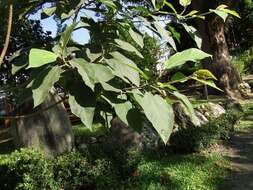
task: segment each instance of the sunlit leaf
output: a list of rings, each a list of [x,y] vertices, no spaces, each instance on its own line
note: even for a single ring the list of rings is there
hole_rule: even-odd
[[[93,118],[94,118],[96,102],[95,95],[91,90],[91,89],[81,84],[84,84],[82,83],[79,84],[75,83],[70,90],[69,101],[70,109],[71,107],[71,112],[75,115],[80,118],[84,125],[90,129],[92,129]]]
[[[29,64],[28,68],[33,68],[40,67],[42,66],[56,61],[58,56],[52,52],[41,49],[36,49],[34,48],[30,50],[29,57]]]
[[[179,0],[180,5],[184,6],[182,7],[186,7],[189,6],[191,4],[191,0]]]
[[[136,53],[136,56],[137,54],[140,58],[144,58],[142,55],[134,46],[127,42],[123,41],[119,39],[115,39],[115,41],[121,49],[123,49],[130,52]]]
[[[118,52],[114,52],[110,54],[113,56],[113,59],[110,59],[106,60],[108,64],[109,65],[113,68],[114,72],[115,75],[123,79],[128,80],[137,86],[141,85],[140,84],[140,78],[137,66],[136,65],[134,62]]]
[[[50,16],[54,14],[56,10],[56,7],[52,7],[48,8],[44,8],[43,11],[46,15]]]
[[[217,85],[213,82],[215,81],[209,80],[205,80],[199,79],[195,77],[191,77],[192,79],[198,81],[198,82],[211,87],[220,91],[223,92],[223,90],[222,90],[216,86]]]
[[[56,67],[46,69],[39,73],[39,74],[32,82],[31,86],[33,95],[34,103],[34,107],[36,107],[42,103],[43,103],[46,98],[49,94],[49,92],[52,88],[55,83],[60,79],[60,74],[61,76],[62,71],[60,67],[56,66]]]
[[[174,113],[171,105],[166,103],[166,102],[163,98],[158,95],[151,95],[153,94],[146,92],[148,93],[145,93],[144,97],[139,96],[139,103],[143,109],[145,114],[147,118],[152,124],[162,139],[165,144],[166,144],[169,139],[171,133],[174,125]]]
[[[142,48],[143,48],[144,44],[142,36],[136,32],[132,29],[130,27],[129,32],[129,33],[134,41]]]
[[[184,95],[176,91],[172,93],[174,94],[173,95],[183,102],[183,103],[186,107],[189,113],[193,123],[196,125],[200,122],[199,121],[196,115],[193,107],[191,103],[188,98]]]
[[[175,67],[180,66],[184,64],[188,61],[196,62],[208,57],[212,57],[211,55],[204,52],[200,50],[195,48],[190,48],[192,49],[188,49],[181,52],[179,52],[170,57],[165,63],[165,68],[167,69],[171,69]]]
[[[217,78],[208,70],[204,69],[200,69],[200,70],[194,72],[193,75],[193,76],[198,78],[201,79],[207,80],[208,79],[212,79],[217,80]]]

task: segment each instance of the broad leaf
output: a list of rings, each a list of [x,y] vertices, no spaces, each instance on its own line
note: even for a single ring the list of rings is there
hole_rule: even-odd
[[[199,79],[195,77],[191,77],[191,79],[198,81],[198,82],[211,87],[223,92],[223,90],[222,90],[216,86],[217,85],[213,82],[215,81],[209,80],[205,80]]]
[[[186,24],[182,24],[183,26],[190,36],[195,42],[198,48],[201,49],[202,45],[202,39],[199,34],[198,35],[197,29],[192,26],[190,26]]]
[[[105,82],[107,82],[114,78],[115,77],[109,67],[101,64],[95,64],[86,62],[84,59],[79,58],[71,61],[69,62],[75,67],[76,67],[80,75],[82,76],[83,80],[87,86],[89,86],[93,91],[95,83],[101,83],[103,87],[104,84],[105,86]]]
[[[56,7],[52,7],[48,8],[44,8],[43,11],[46,15],[50,16],[54,14],[56,10]]]
[[[216,14],[223,19],[224,23],[225,22],[228,16],[228,13],[224,12],[225,11],[211,9],[208,11],[215,13]]]
[[[165,63],[165,68],[167,69],[171,69],[175,67],[180,66],[184,64],[188,61],[197,62],[203,59],[208,57],[212,57],[211,55],[204,52],[200,50],[195,48],[191,48],[181,52],[179,52],[170,57]]]
[[[89,63],[84,60],[79,58],[80,59],[75,59],[70,61],[71,65],[75,67],[76,69],[77,67],[78,72],[81,76],[85,84],[93,90],[94,90],[95,83],[94,79],[90,78],[90,74],[91,75],[95,74],[93,73]]]
[[[115,39],[115,41],[121,49],[131,52],[136,53],[136,56],[137,54],[140,58],[144,58],[142,55],[134,46],[127,42],[123,41],[119,39]]]
[[[186,107],[189,113],[192,120],[193,124],[198,125],[199,121],[199,120],[196,115],[193,107],[191,103],[188,98],[184,95],[176,91],[172,93],[174,94],[173,95],[183,102],[183,103]]]
[[[70,90],[69,100],[69,104],[71,109],[71,112],[81,119],[81,120],[85,126],[89,128],[90,130],[92,129],[92,125],[95,112],[95,107],[96,103],[95,94],[86,86],[81,82],[76,82]]]
[[[41,49],[37,49],[35,48],[30,50],[29,59],[29,64],[28,68],[33,68],[40,67],[47,64],[55,62],[57,59],[57,55],[52,52]]]
[[[127,125],[129,126],[128,120],[127,117],[128,112],[134,107],[132,106],[131,102],[127,101],[126,102],[118,104],[115,104],[114,108],[117,116]]]
[[[114,74],[124,80],[128,79],[131,82],[137,86],[141,85],[140,84],[140,78],[139,74],[138,69],[134,62],[129,59],[123,55],[118,52],[114,52],[110,54],[113,56],[113,59],[110,59],[106,60],[109,66],[114,70]]]
[[[206,80],[209,79],[217,80],[217,78],[208,70],[204,69],[200,69],[200,70],[194,72],[193,75],[194,77],[198,77],[197,78]]]
[[[110,80],[114,78],[114,76],[111,69],[104,65],[100,64],[90,64],[91,69],[94,71],[94,74],[93,78],[96,84],[97,83],[108,82]],[[92,77],[91,75],[90,77]]]
[[[181,72],[179,72],[175,73],[171,78],[171,81],[174,82],[186,82],[187,81],[187,77]]]
[[[223,4],[219,5],[216,9],[216,10],[222,11],[228,14],[232,15],[236,17],[241,18],[240,16],[236,11],[228,9],[228,6]]]
[[[32,88],[33,97],[34,101],[34,107],[36,107],[42,103],[43,103],[47,96],[48,96],[49,92],[53,86],[60,78],[62,71],[60,67],[56,66],[56,67],[46,69],[41,72],[40,73],[31,84]]]
[[[160,25],[158,22],[156,22],[154,23],[159,35],[170,44],[173,49],[177,51],[177,48],[175,42],[173,38],[170,34],[169,31],[166,30],[161,26]]]
[[[147,118],[152,124],[162,139],[165,144],[166,144],[169,139],[171,133],[173,129],[174,123],[174,113],[171,105],[167,104],[165,100],[161,97],[158,95],[153,95],[150,93],[146,93],[143,98],[140,99],[140,104],[143,109],[145,114]]]
[[[65,50],[69,41],[71,38],[72,33],[74,29],[77,25],[79,23],[75,23],[67,27],[63,33],[62,33],[60,41],[60,45],[62,52],[63,54]]]
[[[130,34],[132,39],[142,48],[143,48],[144,44],[142,36],[136,32],[131,28],[129,30],[129,34]]]

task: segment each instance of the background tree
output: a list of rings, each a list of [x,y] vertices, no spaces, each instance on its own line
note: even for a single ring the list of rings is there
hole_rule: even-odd
[[[211,14],[206,16],[206,21],[198,20],[196,23],[197,27],[204,42],[202,45],[202,49],[207,52],[211,53],[213,56],[212,60],[206,60],[204,63],[204,67],[208,69],[218,78],[219,84],[218,84],[221,88],[225,90],[226,94],[234,98],[238,98],[237,95],[239,95],[238,86],[241,82],[241,78],[239,73],[234,67],[231,63],[230,55],[228,47],[225,33],[226,23],[226,19],[228,14],[217,11],[216,10],[215,14]],[[231,8],[234,6],[232,1],[210,1],[206,2],[198,1],[193,1],[193,8],[204,12],[210,9],[215,9],[221,3]]]

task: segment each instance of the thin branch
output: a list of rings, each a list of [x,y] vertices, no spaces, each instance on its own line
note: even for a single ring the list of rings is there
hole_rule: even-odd
[[[67,97],[63,98],[59,101],[47,107],[34,112],[30,114],[23,115],[13,116],[0,116],[0,119],[22,119],[32,117],[44,112],[45,112],[58,105],[59,104],[63,103],[67,98],[65,98]]]
[[[7,33],[6,35],[4,47],[1,53],[0,60],[0,65],[2,64],[5,56],[7,52],[9,46],[11,33],[12,28],[13,16],[13,0],[9,0],[8,3],[8,8],[9,12],[8,23]]]

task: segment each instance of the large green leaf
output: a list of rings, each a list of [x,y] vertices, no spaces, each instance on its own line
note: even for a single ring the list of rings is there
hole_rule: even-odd
[[[75,67],[76,67],[80,75],[82,76],[83,80],[87,86],[88,86],[92,89],[94,89],[94,86],[97,82],[98,83],[104,84],[104,83],[109,81],[115,77],[113,74],[111,69],[107,66],[100,64],[95,64],[86,62],[84,59],[79,58],[71,61],[69,62]]]
[[[140,34],[136,32],[131,28],[129,29],[129,33],[132,39],[133,39],[142,49],[144,45],[143,38]]]
[[[96,84],[97,83],[107,82],[109,81],[115,77],[113,74],[111,69],[107,66],[100,64],[90,64],[91,68],[94,72],[95,76],[94,74],[93,78]]]
[[[225,22],[228,16],[228,13],[225,12],[221,10],[217,10],[211,9],[208,11],[215,13],[216,14],[223,19],[224,23]]]
[[[195,42],[198,48],[200,49],[202,46],[202,39],[198,33],[197,29],[192,26],[190,26],[186,24],[182,24],[185,29],[191,37]]]
[[[160,26],[159,22],[156,22],[154,23],[159,35],[170,44],[173,49],[177,51],[177,48],[175,42],[173,38],[170,34],[170,32],[165,29],[161,26]]]
[[[34,102],[34,107],[36,107],[42,103],[43,103],[47,96],[48,96],[49,92],[53,86],[60,78],[62,71],[60,67],[56,66],[56,67],[46,69],[39,73],[39,74],[31,84]]]
[[[138,132],[141,132],[141,130],[145,121],[145,116],[140,111],[133,107],[132,103],[128,101],[126,101],[126,102],[118,104],[115,104],[114,107],[116,114],[121,120],[122,121],[127,125],[131,127]]]
[[[119,39],[115,39],[115,41],[121,49],[131,52],[136,53],[136,56],[137,54],[140,58],[144,58],[142,55],[134,46],[127,42],[123,41]]]
[[[57,60],[57,55],[52,52],[41,49],[38,49],[34,48],[30,50],[29,59],[29,64],[28,68],[33,68],[40,67],[47,64],[54,62]]]
[[[167,69],[171,69],[175,67],[180,66],[184,64],[188,61],[191,61],[196,62],[208,57],[212,57],[211,55],[204,52],[200,50],[195,48],[191,48],[181,52],[179,52],[170,57],[165,63],[165,68]]]
[[[91,90],[91,89],[84,85],[85,84],[79,81],[77,81],[70,89],[69,102],[70,107],[73,114],[80,118],[84,125],[90,129],[92,129],[93,118],[94,118],[96,102],[95,95]]]
[[[174,94],[173,95],[183,102],[183,103],[186,107],[189,113],[193,123],[196,125],[200,122],[199,121],[196,115],[193,107],[191,103],[188,98],[184,95],[176,91],[172,93]]]
[[[166,102],[163,98],[158,95],[154,95],[148,92],[142,97],[139,95],[135,95],[140,98],[137,99],[137,100],[143,109],[145,114],[147,118],[152,124],[162,139],[165,144],[166,144],[169,139],[171,133],[173,129],[174,123],[174,113],[171,105],[166,103]]]
[[[129,125],[127,117],[128,112],[134,107],[132,106],[131,102],[127,101],[126,102],[118,104],[115,104],[114,108],[117,115],[125,124]]]
[[[75,67],[78,71],[82,78],[85,84],[93,90],[94,90],[95,82],[92,77],[91,79],[89,76],[93,74],[92,70],[89,63],[84,60],[85,59],[77,58],[79,59],[75,59],[70,61],[71,65]]]
[[[138,69],[135,63],[123,55],[118,52],[114,52],[110,54],[114,57],[111,59],[106,60],[109,66],[114,69],[114,74],[119,77],[126,81],[126,79],[128,80],[137,86],[141,85],[140,84],[140,78],[139,74]]]
[[[213,83],[215,82],[211,80],[206,80],[200,79],[196,77],[191,77],[191,79],[198,81],[198,82],[211,87],[216,89],[222,92],[224,91],[215,85],[217,84]]]
[[[61,34],[60,43],[60,47],[62,51],[62,53],[65,53],[67,45],[71,38],[73,30],[74,30],[78,23],[75,23],[67,27],[63,33]]]
[[[206,80],[210,79],[217,80],[217,79],[209,70],[203,69],[202,69],[195,71],[193,74],[193,76],[197,77],[197,78]]]

